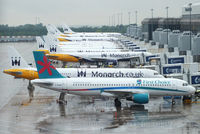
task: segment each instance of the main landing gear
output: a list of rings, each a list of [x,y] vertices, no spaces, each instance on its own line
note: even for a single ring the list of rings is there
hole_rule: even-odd
[[[121,103],[119,99],[117,98],[116,97],[114,101],[115,105],[116,108],[118,110],[116,111],[121,110]]]
[[[66,68],[66,66],[67,62],[63,62],[62,68]]]
[[[57,103],[62,104],[67,104],[67,101],[65,99],[65,93],[61,92],[58,100],[57,99]]]
[[[34,96],[34,92],[35,88],[33,85],[33,83],[32,85],[30,79],[29,82],[29,86],[28,84],[27,88],[29,92],[29,101],[33,101],[32,100]]]
[[[175,105],[176,102],[175,101],[174,96],[172,96],[172,105]]]

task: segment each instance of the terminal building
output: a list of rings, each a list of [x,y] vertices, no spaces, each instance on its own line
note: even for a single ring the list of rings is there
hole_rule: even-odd
[[[0,36],[0,43],[7,42],[32,42],[36,41],[36,40],[35,36]]]
[[[190,7],[187,5],[183,6],[182,9],[182,16],[179,18],[145,18],[142,22],[142,34],[144,39],[150,40],[154,39],[152,37],[153,30],[154,32],[157,28],[170,29],[171,31],[176,30],[180,30],[181,32],[186,31],[190,31],[190,25],[191,27],[191,31],[195,34],[198,34],[196,33],[200,32],[200,3],[196,3],[191,5],[191,17],[190,15]],[[190,16],[191,18],[191,25],[190,24]]]
[[[193,57],[193,61],[196,62],[200,62],[200,52],[198,48],[200,47],[200,3],[196,3],[191,5],[191,9],[188,4],[182,7],[182,16],[179,18],[145,18],[142,22],[142,26],[140,27],[134,25],[130,25],[127,30],[127,35],[136,39],[144,40],[146,44],[147,43],[150,42],[152,46],[158,44],[160,49],[165,47],[168,48],[168,52],[172,52],[177,51],[179,52],[179,55],[187,55],[187,53],[190,53]],[[141,31],[140,35],[135,33],[138,33],[134,31]],[[136,30],[140,28],[142,30]]]

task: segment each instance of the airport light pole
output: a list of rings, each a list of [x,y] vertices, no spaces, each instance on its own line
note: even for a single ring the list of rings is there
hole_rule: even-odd
[[[191,44],[192,42],[191,37],[192,31],[191,20],[191,16],[192,6],[191,8],[192,4],[192,3],[187,4],[189,5],[190,17],[190,51],[192,48]]]
[[[152,19],[151,24],[152,22],[151,27],[151,37],[153,41],[153,11],[154,9],[152,7],[151,11],[151,15]]]
[[[113,14],[113,24],[115,27],[115,14]]]
[[[135,14],[136,23],[135,21],[136,27],[136,38],[137,36],[137,13],[138,13],[136,9]]]
[[[109,17],[111,18],[111,26],[113,26],[113,16]]]
[[[129,36],[130,34],[130,18],[131,12],[128,12],[129,19],[128,17],[129,21]]]
[[[167,15],[166,13],[167,17],[166,23],[167,27],[167,46],[168,44],[168,28],[169,30],[168,23],[168,9],[169,7],[167,5],[166,10]]]
[[[138,13],[136,9],[135,14],[136,20],[135,24],[137,25],[137,13]]]
[[[123,13],[121,13],[121,25],[123,25]]]
[[[110,21],[111,23],[110,19],[111,17],[109,15],[109,27],[110,25]]]
[[[118,18],[118,25],[120,25],[119,16],[120,18],[120,13],[117,14]]]

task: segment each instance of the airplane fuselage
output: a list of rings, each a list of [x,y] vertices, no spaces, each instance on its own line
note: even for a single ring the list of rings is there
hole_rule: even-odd
[[[188,95],[194,93],[195,89],[191,86],[187,85],[188,84],[184,85],[185,81],[181,80],[174,79],[158,78],[94,78],[96,79],[90,78],[60,78],[56,79],[37,79],[32,81],[33,84],[46,88],[61,92],[63,92],[71,94],[87,96],[98,96],[105,92],[112,92],[117,94],[124,93],[130,94],[131,92],[132,94],[139,93],[147,93],[151,96],[164,96],[169,95],[173,96],[178,95]]]
[[[111,60],[115,61],[122,60],[130,60],[131,58],[138,57],[142,57],[151,55],[151,53],[145,52],[99,52],[89,53],[85,52],[80,53],[64,52],[63,53],[49,54],[46,56],[50,59],[65,61],[74,62],[78,62],[79,60],[94,61],[100,61]],[[70,58],[74,58],[76,59],[75,61],[71,60],[70,59]]]
[[[77,77],[83,78],[87,77],[96,78],[163,78],[163,76],[158,74],[158,72],[153,70],[147,69],[137,69],[115,68],[57,68],[58,72],[63,75],[63,76],[72,78]],[[20,68],[16,69],[7,69],[3,72],[14,76],[17,78],[23,78],[31,80],[40,78],[38,76],[38,74],[36,68]]]

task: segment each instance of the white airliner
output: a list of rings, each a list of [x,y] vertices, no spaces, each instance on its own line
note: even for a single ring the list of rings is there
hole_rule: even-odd
[[[147,52],[91,52],[89,53],[85,52],[79,53],[81,52],[67,52],[63,51],[63,52],[47,54],[47,56],[49,59],[58,60],[66,62],[100,62],[109,62],[107,61],[114,62],[115,64],[119,61],[128,61],[134,58],[136,58],[140,59],[141,63],[145,63],[144,62],[145,57],[152,55],[151,53]]]
[[[55,35],[58,40],[61,41],[111,41],[118,40],[118,38],[114,37],[108,37],[104,36],[102,37],[94,36],[90,37],[92,36],[88,37],[89,36],[85,37],[87,36],[82,37],[84,36],[70,36],[66,34],[61,33],[55,26],[49,24],[47,25],[46,26],[48,33],[49,34]]]
[[[100,41],[80,41],[78,42],[74,41],[70,42],[60,41],[56,38],[54,37],[56,36],[48,35],[47,36],[43,36],[45,41],[47,40],[51,41],[55,41],[56,42],[60,45],[87,45],[87,44],[95,46],[99,45],[102,46],[116,46],[116,42],[110,41],[102,41],[104,40]]]
[[[89,41],[73,42],[63,42],[55,41],[56,39],[51,36],[43,36],[44,42],[47,43],[48,46],[49,44],[59,46],[60,48],[67,49],[80,49],[78,50],[83,49],[114,49],[118,50],[122,48],[118,46],[116,46],[118,45],[113,42],[103,41],[99,42],[101,41]],[[35,38],[38,40],[40,37]]]
[[[117,41],[118,39],[119,38],[111,37],[69,37],[57,36],[56,38],[60,41],[66,42],[75,41],[79,42],[82,41]]]
[[[119,33],[109,32],[95,33],[90,33],[92,32],[88,33],[89,32],[81,33],[77,33],[71,30],[69,26],[65,24],[63,25],[62,26],[63,30],[65,34],[71,34],[71,36],[86,36],[84,37],[91,36],[89,37],[94,36],[121,36],[121,34]]]
[[[195,93],[195,88],[191,86],[185,81],[177,79],[165,78],[66,78],[59,73],[51,64],[44,54],[43,52],[35,51],[33,52],[39,76],[39,79],[32,80],[31,83],[38,86],[45,88],[50,89],[61,92],[60,99],[64,97],[65,93],[78,95],[89,96],[107,96],[116,98],[115,103],[116,107],[119,103],[121,107],[121,104],[117,98],[126,98],[127,100],[131,100],[136,103],[145,104],[149,102],[149,97],[156,96],[164,96],[168,95],[172,96],[181,95],[189,95]],[[62,101],[64,100],[59,100]]]

